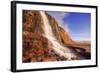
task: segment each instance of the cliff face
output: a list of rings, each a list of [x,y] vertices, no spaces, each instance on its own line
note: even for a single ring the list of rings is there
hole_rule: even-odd
[[[60,56],[56,53],[55,52],[52,48],[51,46],[50,48],[50,44],[47,38],[43,36],[45,31],[42,29],[44,29],[43,25],[44,25],[42,17],[40,13],[38,12],[40,11],[24,10],[23,11],[23,35],[22,33],[23,37],[23,57],[22,55],[23,62],[35,62],[50,61],[55,61],[68,60],[64,57]],[[46,15],[48,19],[53,32],[53,33],[59,42],[60,43],[64,45],[75,44],[75,43],[70,37],[68,34],[68,32],[67,32],[61,27],[59,25],[54,18],[49,15],[45,12]]]
[[[68,34],[67,30],[66,32],[62,27],[61,28],[54,18],[49,15],[46,13],[46,14],[48,17],[50,24],[55,35],[58,40],[62,43],[66,45],[69,44],[73,44],[74,42],[70,37]]]
[[[44,33],[43,28],[43,21],[41,16],[39,12],[40,11],[31,11],[27,10],[29,11],[24,10],[23,13],[23,31],[31,32],[36,33],[40,35]],[[48,18],[53,31],[53,32],[58,40],[62,43],[65,44],[71,44],[75,42],[70,38],[70,37],[66,31],[61,27],[59,26],[55,19],[46,13],[46,14]]]

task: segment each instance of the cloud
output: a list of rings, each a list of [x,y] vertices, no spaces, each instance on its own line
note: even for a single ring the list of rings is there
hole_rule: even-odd
[[[68,24],[66,23],[65,25],[63,18],[64,20],[64,17],[69,15],[69,13],[61,12],[54,12],[48,11],[47,13],[56,19],[56,20],[59,24],[59,26],[63,27],[65,31],[66,30],[68,33],[69,31]]]

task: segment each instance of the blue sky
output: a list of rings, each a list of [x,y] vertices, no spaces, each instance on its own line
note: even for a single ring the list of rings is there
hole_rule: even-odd
[[[52,12],[48,11],[47,13],[56,19],[56,20],[59,24],[61,26],[68,32],[69,32],[69,36],[70,35],[72,39],[79,41],[85,40],[86,41],[90,40],[91,38],[91,30],[90,32],[91,28],[91,14],[89,13],[81,13],[77,12],[79,13],[73,12]]]

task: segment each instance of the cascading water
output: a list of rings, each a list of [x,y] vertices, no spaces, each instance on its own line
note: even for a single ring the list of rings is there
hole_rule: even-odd
[[[42,17],[44,23],[43,27],[44,27],[43,31],[44,29],[44,35],[49,41],[52,45],[51,46],[52,48],[56,53],[57,54],[60,56],[62,56],[68,59],[69,60],[73,59],[71,58],[76,58],[76,55],[75,54],[71,52],[71,50],[63,45],[61,45],[54,35],[51,27],[48,19],[44,11],[40,11],[40,13]]]

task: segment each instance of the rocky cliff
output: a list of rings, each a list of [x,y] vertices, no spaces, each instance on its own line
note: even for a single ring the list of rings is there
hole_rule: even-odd
[[[62,27],[61,28],[55,19],[51,16],[46,13],[46,15],[47,15],[52,28],[55,35],[58,40],[64,44],[73,44],[74,42],[70,37],[68,34],[67,30],[66,32]]]

